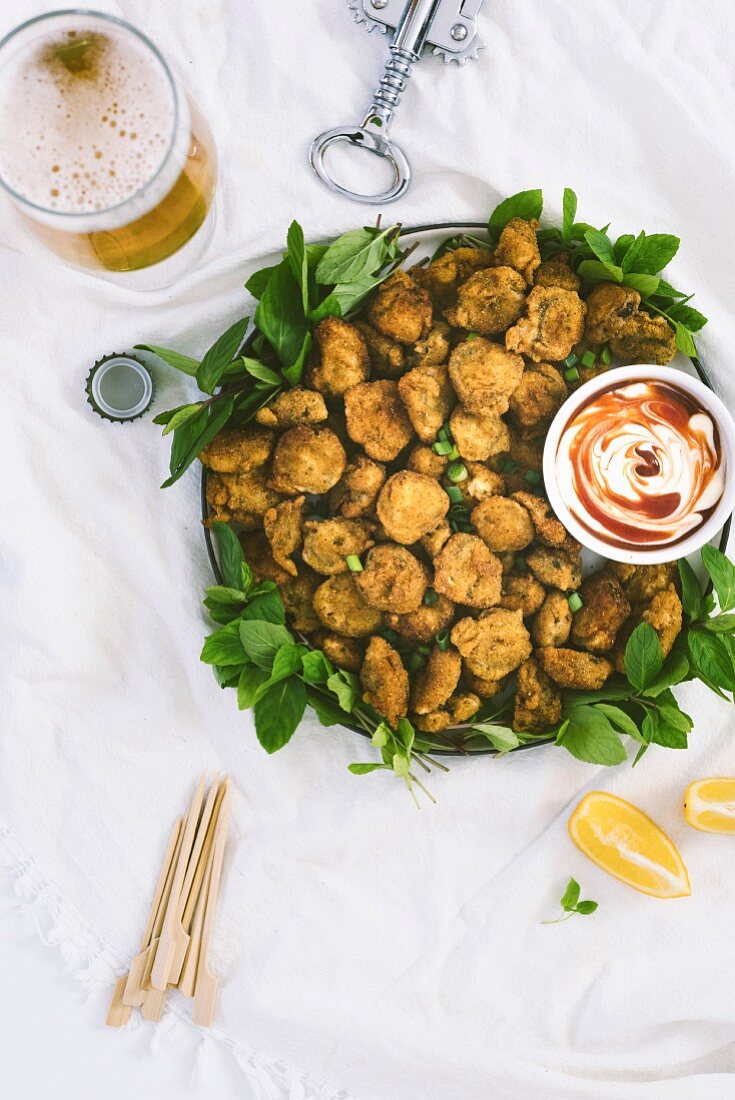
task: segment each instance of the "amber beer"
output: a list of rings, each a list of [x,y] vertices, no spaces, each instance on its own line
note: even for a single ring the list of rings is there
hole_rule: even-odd
[[[216,152],[209,128],[154,45],[135,28],[103,13],[71,12],[48,13],[19,27],[0,43],[0,180],[33,233],[65,260],[80,266],[112,272],[132,271],[153,265],[173,255],[191,240],[205,221],[213,199],[216,177]]]

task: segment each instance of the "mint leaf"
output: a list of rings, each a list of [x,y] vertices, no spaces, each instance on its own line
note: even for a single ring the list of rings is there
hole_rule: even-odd
[[[260,689],[268,680],[268,672],[253,665],[246,665],[240,673],[237,685],[237,696],[238,708],[242,710],[251,709],[255,704]]]
[[[482,736],[501,754],[508,752],[517,747],[520,743],[519,737],[511,728],[490,723],[478,723],[472,726],[470,733]]]
[[[598,907],[598,903],[591,900],[584,900],[578,904],[575,911],[581,915],[588,915],[596,911]]]
[[[146,344],[139,344],[134,346],[138,350],[148,351],[157,355],[169,365],[191,377],[195,377],[199,367],[199,361],[175,351],[158,346]]]
[[[221,666],[243,665],[247,659],[239,634],[239,623],[236,621],[214,632],[205,639],[199,659],[204,663]]]
[[[621,763],[626,759],[626,753],[619,736],[605,716],[592,706],[582,705],[571,710],[565,729],[557,736],[557,741],[578,759],[586,762],[611,766]]]
[[[199,413],[202,408],[202,403],[196,403],[182,406],[170,413],[166,413],[154,418],[153,422],[158,424],[165,423],[165,427],[162,435],[166,436],[176,429],[180,427]]]
[[[321,650],[311,650],[302,654],[301,660],[303,677],[306,682],[312,684],[321,684],[326,683],[328,679],[335,671],[331,663]]]
[[[695,358],[697,354],[696,345],[688,329],[680,321],[675,321],[673,325],[675,333],[677,349],[690,358]]]
[[[628,286],[636,290],[645,298],[655,293],[659,284],[659,280],[656,276],[645,274],[630,273],[623,276],[622,281],[622,285]]]
[[[262,298],[272,274],[276,271],[276,265],[261,269],[253,273],[244,284],[245,288],[252,296],[258,300]]]
[[[294,277],[301,291],[303,312],[308,315],[309,307],[309,271],[303,230],[298,221],[293,220],[287,232],[287,255]]]
[[[636,724],[630,716],[620,708],[615,706],[600,702],[596,704],[595,709],[602,713],[611,723],[616,728],[620,731],[627,734],[637,740],[640,740],[640,732]]]
[[[225,586],[234,589],[243,589],[242,566],[245,560],[240,542],[232,527],[221,521],[213,521],[212,528],[217,537],[219,548],[219,565]]]
[[[595,260],[585,260],[578,266],[577,273],[584,282],[610,281],[620,283],[623,276],[621,268],[612,263]]]
[[[312,688],[307,690],[307,695],[308,703],[314,711],[321,724],[327,727],[344,723],[344,713],[338,705]]]
[[[701,548],[702,561],[712,581],[718,600],[720,610],[725,613],[735,607],[735,566],[723,553],[712,546],[706,545]]]
[[[517,217],[525,220],[540,219],[543,207],[543,192],[539,189],[534,189],[519,192],[501,201],[491,214],[488,223],[489,230],[502,230],[512,218]]]
[[[649,683],[653,681],[660,671],[663,663],[663,654],[658,636],[653,628],[648,623],[642,622],[635,628],[627,642],[624,657],[625,670],[629,681],[637,691],[642,691]]]
[[[627,252],[621,265],[624,272],[644,273],[654,275],[666,267],[676,254],[679,248],[680,241],[678,237],[668,234],[655,234],[647,235],[642,231]]]
[[[351,309],[355,308],[364,297],[383,281],[381,278],[367,276],[359,280],[337,284],[333,289],[309,315],[311,320],[316,324],[329,315],[344,317]]]
[[[251,600],[241,613],[241,619],[246,620],[260,620],[270,623],[285,624],[285,608],[278,590],[274,590],[258,594]]]
[[[281,646],[294,643],[293,635],[282,625],[258,620],[242,621],[238,625],[241,644],[250,660],[259,667],[270,671],[276,653]]]
[[[698,579],[690,563],[684,558],[680,558],[677,563],[682,589],[682,603],[684,611],[690,620],[698,620],[704,616],[704,602]]]
[[[246,357],[241,357],[240,361],[248,374],[260,381],[275,387],[282,385],[282,378],[274,371],[257,360]]]
[[[353,763],[348,765],[348,769],[352,774],[359,775],[369,774],[377,770],[386,769],[387,765],[380,763]]]
[[[571,239],[571,232],[575,221],[578,203],[577,197],[574,191],[569,188],[565,188],[563,194],[562,213],[563,211],[562,234],[562,239],[564,243],[569,243]]]
[[[302,308],[300,288],[294,276],[289,260],[285,259],[274,270],[268,282],[255,314],[255,323],[275,351],[280,362],[287,367],[294,363],[299,355],[308,330],[307,322]]]
[[[616,261],[612,243],[606,233],[596,229],[592,229],[585,232],[584,236],[587,243],[597,258],[605,264],[616,266]]]
[[[635,239],[634,234],[624,234],[618,237],[614,245],[615,262],[620,265],[623,258],[632,245]]]
[[[292,737],[303,715],[307,701],[306,687],[299,677],[294,676],[270,687],[255,703],[253,710],[257,737],[264,749],[271,754],[283,747]]]
[[[735,674],[731,652],[723,637],[719,635],[691,630],[688,636],[689,650],[695,666],[701,678],[721,689],[731,692],[735,690]]]
[[[230,419],[234,408],[234,398],[216,400],[213,404],[203,408],[189,420],[174,431],[169,462],[170,476],[162,484],[162,488],[170,487],[179,479],[207,444],[214,438]]]
[[[293,363],[289,366],[284,366],[282,370],[283,375],[291,385],[296,385],[300,381],[306,359],[310,351],[312,344],[312,333],[306,332],[300,349]]]
[[[706,324],[708,319],[700,312],[684,303],[675,303],[667,309],[668,317],[675,321],[679,322],[691,332],[699,331]]]
[[[659,674],[645,688],[644,695],[648,698],[655,698],[664,691],[686,679],[690,671],[688,658],[683,649],[675,647],[665,661]]]
[[[274,683],[294,675],[301,667],[301,659],[302,651],[299,646],[289,643],[280,647],[274,656],[270,678]]]
[[[337,698],[342,709],[348,713],[353,710],[360,697],[360,689],[359,680],[353,674],[340,669],[331,675],[327,681],[327,687]]]
[[[331,244],[320,261],[316,270],[316,279],[319,284],[326,285],[355,282],[375,273],[397,254],[397,247],[395,243],[396,227],[392,226],[381,231],[371,228],[364,228],[348,231]]]
[[[735,632],[735,614],[729,613],[725,613],[714,617],[708,620],[703,624],[705,629],[715,633],[730,633]]]
[[[570,878],[567,887],[559,901],[563,909],[568,910],[574,909],[579,901],[581,890],[579,883],[574,878]]]
[[[196,376],[200,389],[207,393],[212,394],[226,369],[234,358],[243,341],[249,322],[249,317],[243,317],[231,325],[215,342],[206,352],[199,365]]]

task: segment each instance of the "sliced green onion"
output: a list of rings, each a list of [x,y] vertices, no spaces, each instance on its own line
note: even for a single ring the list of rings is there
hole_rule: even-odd
[[[503,463],[501,468],[502,472],[506,473],[511,474],[515,472],[519,469],[519,463],[511,458],[507,458]]]
[[[530,484],[535,485],[539,484],[542,480],[542,475],[538,471],[532,470],[527,470],[523,478]]]
[[[607,366],[611,364],[611,353],[609,348],[606,344],[602,349],[600,354],[600,358],[603,364]]]
[[[444,651],[448,649],[449,645],[449,630],[444,630],[436,635],[435,639],[436,645],[440,650]]]
[[[426,656],[430,655],[431,651],[431,646],[424,644],[420,644],[422,645],[417,646],[417,652],[422,655]]]
[[[518,571],[523,572],[528,572],[528,566],[525,557],[522,555],[516,555],[514,561],[514,566]]]
[[[445,424],[443,427],[438,430],[437,437],[439,441],[446,442],[450,439],[448,428]]]
[[[348,555],[345,560],[349,570],[354,573],[358,573],[363,571],[363,566],[360,559],[357,555]]]
[[[446,492],[449,498],[454,504],[461,503],[464,498],[461,490],[456,485],[452,485],[446,488]]]
[[[587,368],[594,368],[596,361],[596,356],[594,352],[588,350],[584,352],[581,358],[582,365]]]
[[[437,454],[441,456],[450,456],[452,451],[455,449],[453,444],[447,440],[442,440],[432,444],[432,450]]]
[[[577,354],[571,353],[563,359],[563,363],[565,367],[570,368],[574,366],[578,360]]]
[[[468,476],[468,472],[466,466],[460,462],[453,462],[447,470],[447,477],[453,482],[460,482],[466,480]]]
[[[415,671],[424,666],[424,659],[420,653],[416,652],[412,652],[408,657],[408,665],[410,669]]]
[[[568,604],[572,612],[575,612],[581,609],[583,605],[583,601],[577,592],[573,592],[568,598]]]
[[[474,340],[478,338],[480,334],[477,332],[472,331],[467,334],[466,340],[469,341]]]
[[[439,597],[437,593],[433,588],[429,587],[424,594],[423,601],[424,605],[429,606],[433,606],[437,604]]]
[[[578,369],[576,367],[572,367],[564,370],[564,376],[565,380],[569,382],[573,382],[579,380],[580,376]]]
[[[461,457],[456,445],[453,445],[447,455],[451,462],[457,460]]]

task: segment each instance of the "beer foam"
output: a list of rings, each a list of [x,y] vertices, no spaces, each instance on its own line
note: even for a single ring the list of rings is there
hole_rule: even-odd
[[[0,174],[7,185],[22,198],[51,215],[94,215],[109,211],[99,227],[108,228],[128,222],[155,206],[177,179],[186,153],[174,142],[177,163],[160,172],[168,156],[174,137],[176,98],[167,72],[147,45],[131,34],[86,29],[81,25],[76,29],[44,36],[9,60],[0,77]],[[138,195],[134,208],[116,218],[110,209]],[[139,194],[159,173],[160,177],[144,196]]]

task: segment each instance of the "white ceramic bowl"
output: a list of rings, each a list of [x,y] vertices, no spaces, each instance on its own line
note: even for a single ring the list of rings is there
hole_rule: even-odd
[[[690,555],[707,543],[720,531],[735,508],[735,422],[723,403],[712,390],[697,378],[675,367],[648,365],[634,365],[612,369],[585,383],[566,400],[554,418],[547,434],[544,447],[543,470],[546,489],[553,510],[567,529],[584,547],[612,560],[633,564],[654,564]],[[725,482],[723,494],[713,511],[705,522],[680,541],[665,546],[628,548],[610,545],[584,528],[569,510],[561,496],[557,480],[557,450],[564,430],[579,409],[598,393],[637,380],[668,382],[691,396],[711,415],[719,431]]]

